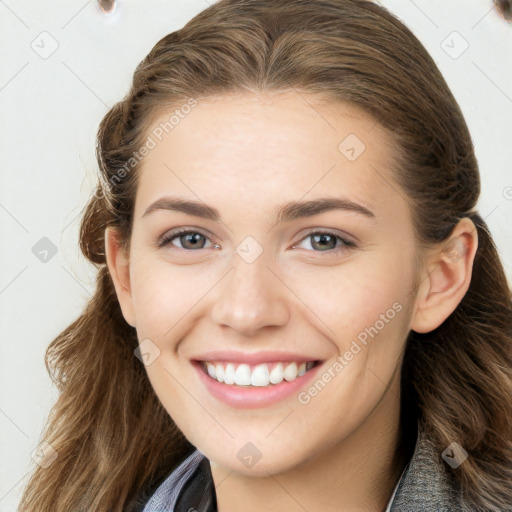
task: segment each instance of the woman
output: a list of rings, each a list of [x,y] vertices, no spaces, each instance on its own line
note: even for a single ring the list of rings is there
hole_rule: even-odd
[[[80,234],[81,251],[98,267],[97,289],[85,312],[50,344],[46,363],[61,392],[43,439],[59,455],[49,466],[36,469],[23,497],[20,511],[282,510],[365,511],[512,510],[512,318],[511,295],[492,237],[475,207],[480,193],[479,173],[470,135],[459,107],[437,67],[415,36],[382,6],[361,0],[221,0],[157,43],[135,71],[131,91],[102,119],[96,144],[101,180],[84,213]]]

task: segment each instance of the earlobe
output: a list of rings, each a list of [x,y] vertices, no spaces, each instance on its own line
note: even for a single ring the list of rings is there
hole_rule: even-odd
[[[114,228],[107,227],[105,230],[105,251],[108,269],[113,281],[120,306],[124,317],[128,324],[135,328],[135,318],[133,306],[129,268],[129,259],[125,252],[121,247],[118,240],[118,235]]]
[[[469,288],[471,280],[473,264],[478,244],[478,236],[476,227],[469,217],[464,217],[456,225],[448,241],[441,243],[427,258],[426,273],[422,278],[416,298],[416,307],[411,322],[411,329],[419,333],[427,333],[437,328],[451,315],[463,298]]]

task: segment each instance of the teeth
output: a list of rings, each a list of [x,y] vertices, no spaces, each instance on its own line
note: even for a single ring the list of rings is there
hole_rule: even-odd
[[[217,379],[220,383],[224,382],[224,373],[225,375],[224,367],[222,364],[218,363],[214,366],[210,363],[209,362],[209,367],[213,367],[214,369],[212,377]]]
[[[216,378],[216,367],[212,364],[208,364],[207,366],[207,370],[210,377],[215,378]]]
[[[240,386],[241,385],[247,385],[251,384],[251,373],[249,365],[245,364],[240,364],[236,370],[235,375],[235,384]]]
[[[272,384],[278,384],[282,382],[283,378],[283,367],[282,363],[278,363],[270,373],[270,379],[269,379]]]
[[[218,363],[204,362],[203,364],[209,376],[219,382],[231,385],[262,387],[279,384],[284,380],[290,382],[303,375],[309,370],[314,367],[314,362],[302,363],[293,362],[289,363],[278,362],[277,364],[271,363],[268,364],[264,363],[257,365],[252,368],[247,364],[243,363],[236,366],[232,363]]]
[[[250,382],[252,386],[269,386],[269,370],[267,364],[261,364],[256,366],[252,373],[250,377]]]
[[[235,371],[235,367],[233,363],[228,363],[226,367],[225,368],[224,382],[227,384],[234,384],[236,376]]]
[[[288,381],[294,381],[297,376],[297,364],[294,362],[286,366],[283,371],[284,379]]]

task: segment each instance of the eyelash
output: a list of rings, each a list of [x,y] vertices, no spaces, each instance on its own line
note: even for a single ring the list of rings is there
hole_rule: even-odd
[[[358,247],[354,242],[347,240],[333,232],[315,230],[317,231],[311,231],[304,236],[296,245],[312,235],[328,235],[334,237],[342,242],[342,246],[337,248],[324,251],[317,251],[313,250],[312,252],[332,254]],[[206,235],[200,231],[187,229],[174,231],[162,237],[160,241],[156,244],[160,248],[169,245],[172,240],[186,234],[199,234],[208,239]],[[186,251],[194,252],[193,250],[187,249],[182,249]],[[177,249],[181,248],[173,246]]]

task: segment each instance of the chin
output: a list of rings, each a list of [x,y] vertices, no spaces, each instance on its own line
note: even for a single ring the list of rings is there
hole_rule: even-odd
[[[241,475],[249,477],[268,477],[269,475],[277,475],[288,472],[296,466],[295,461],[283,461],[282,458],[275,455],[271,458],[267,458],[263,455],[252,467],[249,467],[244,464],[237,458],[224,461],[220,461],[220,465],[229,470]]]
[[[274,449],[270,446],[266,448],[262,448],[258,449],[257,445],[247,442],[237,442],[237,447],[233,449],[229,448],[218,451],[218,446],[212,450],[198,448],[208,459],[226,470],[231,471],[244,476],[261,477],[266,477],[288,472],[307,460],[312,456],[307,453],[302,454],[295,452],[291,458],[289,450],[285,448]],[[228,455],[231,452],[232,456]]]

